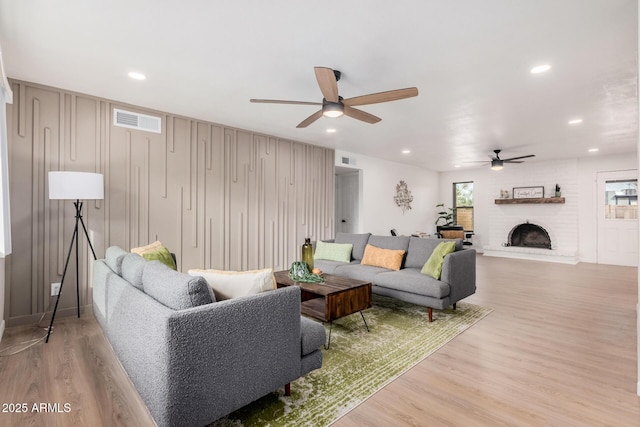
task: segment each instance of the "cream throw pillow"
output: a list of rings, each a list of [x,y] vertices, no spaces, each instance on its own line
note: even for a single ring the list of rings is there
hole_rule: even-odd
[[[245,296],[276,289],[277,285],[271,268],[266,269],[247,271],[228,271],[208,269],[192,269],[188,271],[189,275],[203,277],[212,289],[218,301]]]

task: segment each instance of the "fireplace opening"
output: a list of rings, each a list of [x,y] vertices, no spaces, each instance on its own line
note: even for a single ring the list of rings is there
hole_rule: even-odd
[[[551,249],[551,241],[548,232],[543,228],[535,224],[531,224],[527,222],[516,226],[510,231],[508,241],[510,246],[526,247]]]

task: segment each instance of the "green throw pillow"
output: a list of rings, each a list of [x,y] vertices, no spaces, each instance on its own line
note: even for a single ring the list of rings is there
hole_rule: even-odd
[[[318,259],[335,261],[342,262],[350,262],[353,245],[345,243],[330,243],[319,241],[316,244],[316,250],[314,255],[314,259]]]
[[[176,264],[170,252],[159,240],[153,243],[144,247],[132,248],[130,252],[136,253],[141,256],[148,261],[157,260],[161,262],[174,270],[178,270]]]
[[[148,261],[157,260],[161,262],[173,270],[177,270],[177,267],[170,253],[167,248],[162,248],[156,251],[146,253],[141,256]]]
[[[448,242],[443,242],[438,244],[429,258],[422,268],[421,273],[432,277],[439,280],[441,276],[443,262],[446,255],[455,251],[455,241],[450,241]]]

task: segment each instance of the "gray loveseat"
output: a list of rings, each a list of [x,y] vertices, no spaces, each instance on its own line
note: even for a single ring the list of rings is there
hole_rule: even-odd
[[[456,251],[445,256],[442,268],[442,274],[439,280],[421,273],[422,268],[437,245],[448,239],[438,239],[401,236],[376,236],[369,233],[360,234],[344,233],[337,233],[333,243],[349,243],[353,245],[351,263],[314,259],[314,265],[327,273],[371,282],[373,293],[424,306],[428,308],[429,321],[432,321],[432,308],[442,309],[455,304],[462,299],[475,293],[476,285],[476,251],[472,249],[463,249],[462,240],[456,240]],[[394,271],[385,268],[360,264],[367,244],[386,249],[405,250],[405,257],[400,270]]]
[[[326,339],[323,325],[300,316],[300,288],[290,287],[245,297],[217,302],[205,279],[173,271],[157,261],[147,262],[141,257],[113,246],[107,250],[106,259],[95,261],[93,267],[93,309],[96,317],[124,368],[159,426],[199,426],[212,422],[281,387],[288,393],[289,383],[322,365],[321,349]]]

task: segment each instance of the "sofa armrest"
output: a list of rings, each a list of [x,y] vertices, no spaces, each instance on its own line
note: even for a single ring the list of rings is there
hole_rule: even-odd
[[[475,293],[476,287],[476,251],[473,249],[466,249],[451,253],[445,256],[442,270],[441,281],[448,283],[450,287],[450,292],[449,297],[452,304],[462,299]]]

